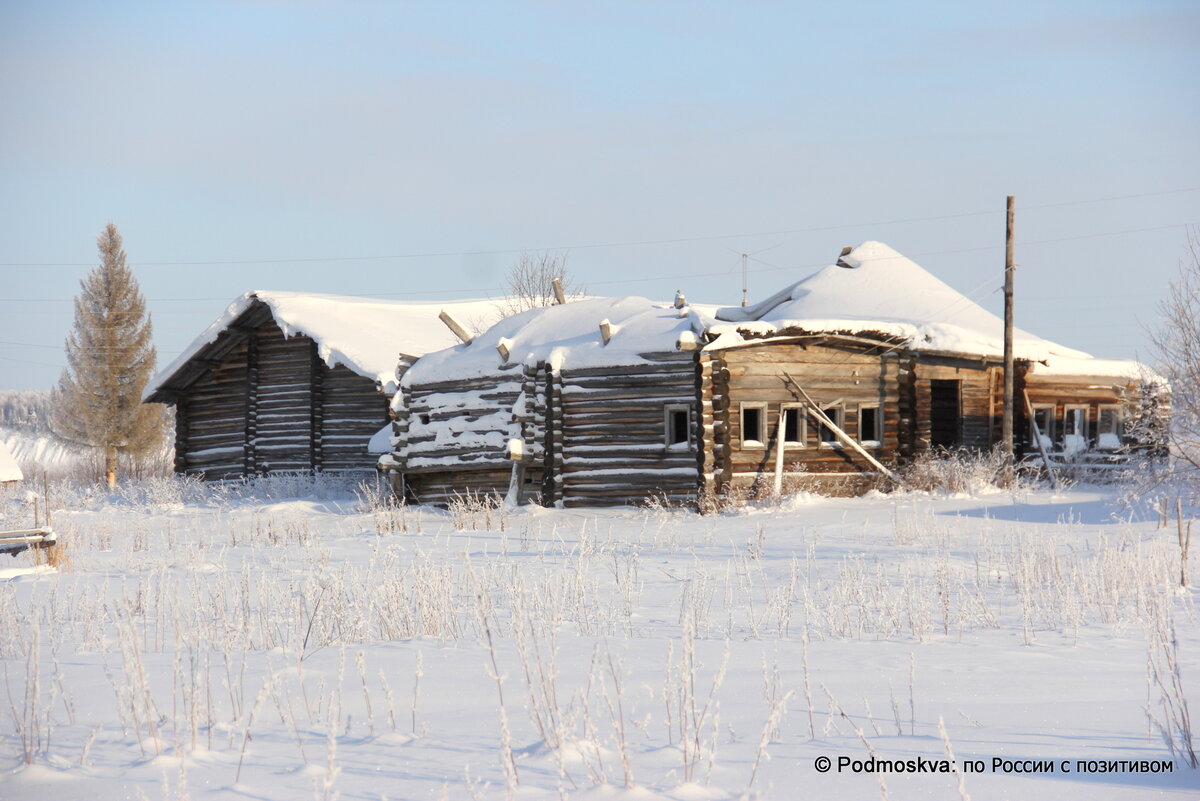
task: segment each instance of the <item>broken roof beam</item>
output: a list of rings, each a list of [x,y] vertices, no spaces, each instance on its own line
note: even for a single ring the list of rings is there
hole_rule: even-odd
[[[439,318],[460,340],[464,344],[470,344],[473,338],[460,323],[453,318],[447,311],[443,310],[439,314]]]

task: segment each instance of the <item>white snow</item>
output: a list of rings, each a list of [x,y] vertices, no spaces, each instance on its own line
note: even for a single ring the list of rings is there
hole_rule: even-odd
[[[233,302],[224,313],[151,381],[142,397],[147,397],[206,345],[210,343],[257,299],[270,308],[275,321],[287,336],[305,334],[317,342],[319,355],[329,367],[343,365],[356,373],[375,380],[390,394],[395,391],[396,370],[402,356],[410,360],[452,344],[458,340],[437,317],[445,309],[466,324],[486,324],[499,315],[495,301],[483,300],[418,302],[282,291],[259,290],[247,293]]]
[[[740,332],[762,336],[793,330],[810,332],[877,333],[903,338],[910,348],[992,356],[1003,355],[1003,320],[882,242],[868,241],[853,249],[841,262],[824,268],[752,306],[722,308],[715,313],[720,322],[709,330],[719,338],[709,348],[731,347],[746,339]],[[1094,359],[1088,353],[1054,343],[1018,328],[1014,333],[1014,351],[1017,358],[1048,362],[1033,368],[1036,373],[1126,377],[1153,373],[1135,361]]]
[[[392,424],[389,422],[377,431],[371,438],[368,445],[368,452],[374,454],[385,454],[389,453],[393,450],[392,435]]]
[[[702,331],[711,320],[712,307],[691,307],[691,312],[681,318],[671,303],[656,303],[644,298],[631,296],[619,298],[596,298],[530,310],[503,320],[476,337],[469,345],[460,345],[435,353],[429,353],[406,373],[403,381],[416,383],[439,380],[472,378],[498,374],[505,364],[532,364],[543,360],[558,369],[645,363],[644,353],[674,351],[680,336],[686,332]],[[600,335],[600,323],[608,321],[612,337],[606,345]],[[504,362],[497,350],[497,345],[503,342],[509,351],[509,358]]]
[[[0,482],[22,481],[24,477],[22,472],[6,442],[0,440]]]
[[[947,755],[942,726],[958,762],[980,760],[983,768],[962,774],[963,792],[977,801],[1011,798],[1081,801],[1197,798],[1200,777],[1150,729],[1145,709],[1162,718],[1160,684],[1146,681],[1148,656],[1163,665],[1161,635],[1175,629],[1179,683],[1194,705],[1200,682],[1197,589],[1180,590],[1174,530],[1159,530],[1154,510],[1124,507],[1108,488],[947,498],[918,494],[836,499],[801,496],[776,505],[705,516],[681,510],[607,510],[362,508],[349,493],[255,502],[228,495],[237,487],[209,487],[208,501],[115,503],[52,492],[72,504],[53,513],[71,563],[55,572],[22,553],[0,574],[0,670],[8,686],[0,718],[0,796],[8,801],[93,801],[111,798],[425,799],[639,801],[828,798],[865,801],[886,797],[959,799],[959,778],[953,774],[838,770],[838,760],[942,760]],[[1166,774],[1120,768],[1130,764],[1171,764]],[[505,764],[515,766],[515,788],[506,790]],[[834,760],[828,774],[815,769],[820,756]]]

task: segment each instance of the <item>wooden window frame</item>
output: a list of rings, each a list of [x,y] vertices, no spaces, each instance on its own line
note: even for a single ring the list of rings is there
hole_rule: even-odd
[[[1067,435],[1067,422],[1072,412],[1078,411],[1082,412],[1082,432],[1076,431],[1075,434],[1084,436],[1086,440],[1091,408],[1090,404],[1063,404],[1062,433],[1063,437]]]
[[[765,450],[767,441],[762,438],[766,431],[768,404],[764,402],[741,402],[739,406],[739,419],[740,447],[744,450]],[[745,413],[746,409],[755,409],[759,411],[758,437],[747,439],[745,427]]]
[[[808,447],[808,411],[807,404],[801,403],[781,403],[780,408],[780,417],[786,412],[791,412],[797,414],[797,431],[799,436],[799,440],[783,440],[785,450],[790,449],[800,449]]]
[[[883,444],[883,421],[882,404],[877,402],[859,404],[857,409],[858,419],[858,442],[865,447],[880,448]],[[864,439],[862,427],[862,413],[864,409],[875,409],[875,424],[872,438]]]
[[[1123,433],[1122,404],[1098,404],[1097,408],[1096,443],[1096,448],[1108,451],[1115,450],[1115,448],[1101,447],[1100,440],[1105,433],[1110,433],[1116,436],[1118,443],[1121,443]],[[1109,432],[1105,432],[1101,427],[1103,416],[1106,411],[1111,411],[1113,415],[1114,430]]]
[[[664,425],[664,446],[669,449],[681,450],[693,448],[694,443],[694,429],[691,404],[679,403],[673,403],[664,405],[663,421]],[[674,431],[673,422],[673,414],[683,412],[686,416],[686,439],[679,441],[672,441]]]
[[[1057,442],[1057,404],[1053,403],[1035,403],[1031,404],[1032,412],[1031,420],[1036,420],[1037,412],[1043,410],[1049,411],[1047,417],[1050,424],[1049,431],[1044,431],[1038,432],[1052,444]],[[1033,447],[1038,447],[1037,442],[1032,439],[1033,431],[1032,424],[1029,428],[1029,444]]]
[[[817,404],[817,408],[824,412],[826,416],[831,418],[833,423],[845,432],[845,402],[839,401],[828,405]],[[818,446],[824,448],[839,449],[843,448],[844,444],[835,432],[830,429],[832,439],[827,441],[820,436],[825,427],[822,423],[817,423],[817,434]],[[829,414],[830,410],[834,411],[834,415]]]

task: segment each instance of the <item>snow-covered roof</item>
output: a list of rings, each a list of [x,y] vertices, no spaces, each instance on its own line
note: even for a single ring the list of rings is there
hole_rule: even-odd
[[[466,325],[489,322],[498,314],[495,302],[488,300],[436,302],[418,302],[282,291],[260,291],[248,292],[236,300],[147,386],[142,398],[147,400],[256,302],[267,305],[273,318],[287,337],[304,333],[317,343],[319,356],[330,366],[343,365],[354,372],[377,381],[389,392],[394,391],[396,370],[401,355],[414,359],[459,341],[437,317],[443,309]]]
[[[683,339],[686,345],[698,341],[699,336],[713,320],[714,307],[686,306],[679,310],[670,303],[657,303],[641,297],[594,298],[530,310],[502,320],[466,344],[426,355],[405,374],[403,382],[414,382],[481,377],[498,373],[504,364],[532,364],[543,361],[559,367],[578,368],[614,365],[630,365],[649,361],[643,354],[675,350]],[[606,345],[600,334],[600,324],[605,321],[609,324],[610,338]],[[498,346],[503,342],[509,355],[506,360],[499,354]]]
[[[752,306],[720,308],[715,314],[720,321],[708,331],[716,340],[708,347],[716,349],[732,346],[747,340],[798,331],[880,335],[902,339],[909,348],[986,356],[1003,355],[1003,320],[882,242],[867,241],[840,258],[838,263],[824,268]],[[1014,332],[1015,357],[1045,364],[1035,365],[1035,372],[1078,375],[1137,376],[1146,373],[1146,368],[1132,360],[1095,360],[1090,354],[1049,341],[1018,328]]]
[[[17,481],[23,480],[24,476],[11,452],[5,443],[0,440],[0,483],[4,482]]]

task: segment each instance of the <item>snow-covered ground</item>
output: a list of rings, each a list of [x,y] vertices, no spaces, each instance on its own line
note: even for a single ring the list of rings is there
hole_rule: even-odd
[[[7,799],[208,798],[315,799],[794,799],[1197,798],[1200,774],[1171,752],[1145,710],[1164,724],[1178,698],[1168,660],[1177,656],[1182,689],[1200,698],[1200,631],[1195,590],[1180,590],[1176,533],[1121,507],[1108,489],[948,498],[906,495],[843,499],[800,498],[781,506],[703,517],[683,510],[367,509],[348,493],[258,501],[177,491],[166,482],[147,502],[64,496],[54,521],[70,563],[50,570],[25,553],[0,567],[0,797]],[[962,774],[908,771],[941,768],[949,750]],[[888,772],[866,772],[872,760],[901,760]],[[1166,762],[1173,772],[1134,772]]]

